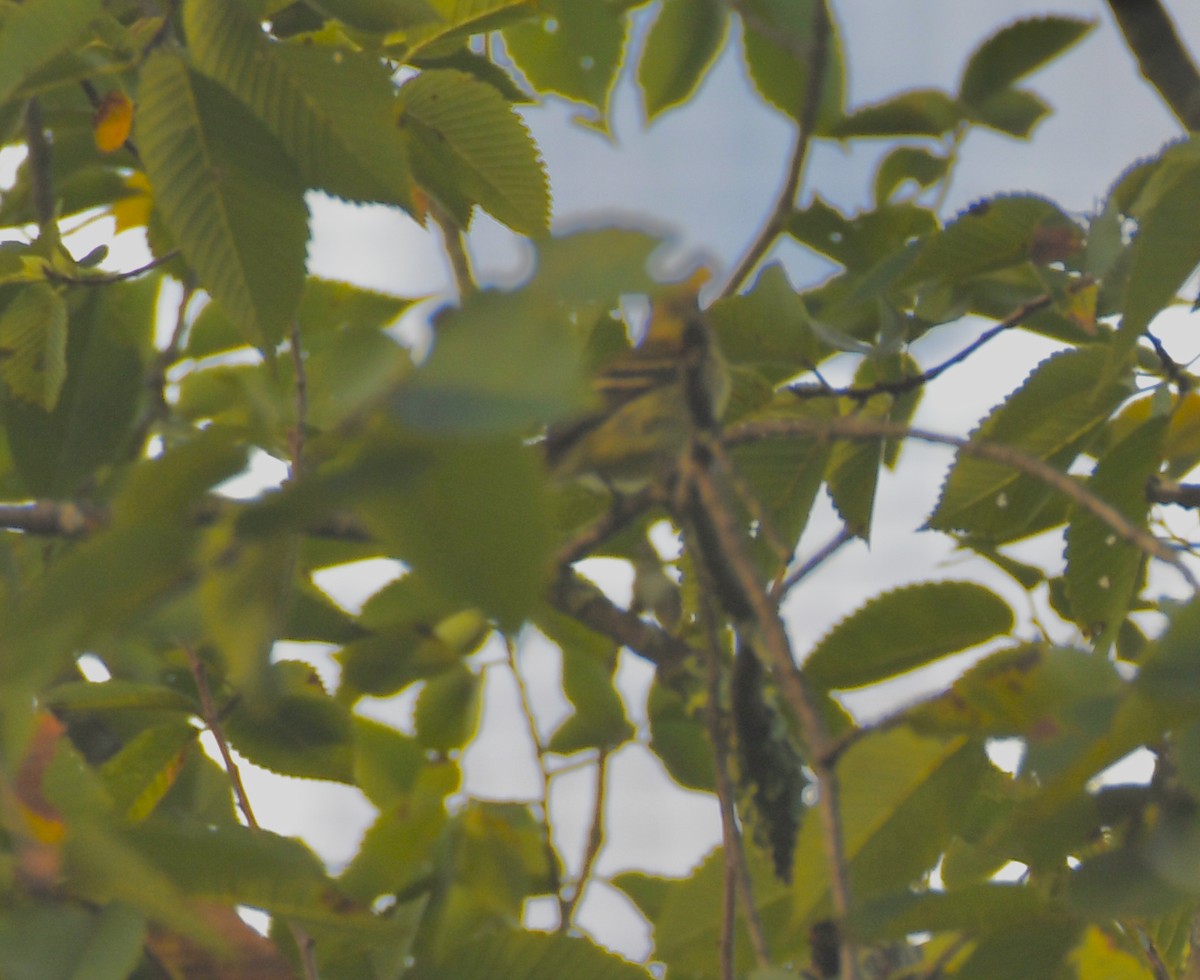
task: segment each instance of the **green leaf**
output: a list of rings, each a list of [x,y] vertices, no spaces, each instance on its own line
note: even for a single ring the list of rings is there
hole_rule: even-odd
[[[517,627],[539,599],[545,582],[552,543],[550,507],[539,459],[517,439],[457,439],[434,443],[414,442],[398,450],[401,458],[416,452],[430,463],[415,479],[404,506],[397,506],[394,480],[384,479],[394,470],[386,453],[366,462],[372,483],[358,509],[366,526],[456,608],[478,608],[487,616],[497,618],[504,629]]]
[[[1146,203],[1139,205],[1137,234],[1130,249],[1132,258],[1120,332],[1130,346],[1159,311],[1169,304],[1200,261],[1200,237],[1194,224],[1186,220],[1200,193],[1200,144],[1187,143],[1175,148],[1164,159],[1164,165],[1143,193]]]
[[[548,419],[567,417],[583,408],[588,385],[580,370],[580,343],[564,319],[561,308],[536,291],[527,289],[512,293],[489,291],[473,293],[459,309],[447,312],[440,318],[434,350],[427,361],[396,394],[393,404],[397,416],[412,427],[435,433],[476,437],[508,432],[524,432]]]
[[[238,0],[189,0],[184,9],[184,24],[195,66],[239,97],[262,120],[291,156],[307,185],[347,199],[398,204],[413,211],[411,180],[405,148],[393,124],[393,89],[387,72],[378,60],[356,51],[319,45],[284,45],[271,42]]]
[[[663,763],[673,780],[685,788],[711,792],[715,790],[715,775],[712,751],[709,746],[706,726],[696,713],[689,713],[681,696],[655,679],[650,691],[647,708],[650,736],[649,748]]]
[[[219,827],[187,826],[155,820],[140,825],[130,836],[130,842],[191,896],[231,905],[248,905],[289,917],[321,923],[361,922],[369,916],[363,909],[338,894],[316,855],[301,842],[263,830],[237,826]]]
[[[627,13],[621,4],[579,3],[574,0],[546,0],[538,6],[547,12],[541,18],[508,26],[503,33],[506,51],[533,87],[541,92],[558,94],[594,107],[603,118],[620,66],[627,28]]]
[[[192,699],[167,686],[154,683],[140,683],[115,678],[103,682],[73,681],[58,685],[45,692],[41,699],[44,704],[68,715],[72,713],[118,712],[124,714],[137,710],[156,711],[164,710],[191,713],[198,707]]]
[[[991,767],[980,745],[964,740],[945,741],[918,737],[903,727],[869,736],[852,747],[838,764],[845,852],[858,902],[891,892],[907,890],[911,882],[934,865],[967,816],[962,803],[980,789]],[[796,852],[792,915],[793,929],[822,912],[827,896],[828,870],[820,821],[809,819],[802,826]]]
[[[818,83],[821,87],[817,117],[817,131],[823,134],[831,130],[841,118],[844,101],[845,72],[838,29],[830,14],[826,43],[824,77],[818,81],[809,76],[818,6],[826,0],[749,0],[740,11],[742,17],[744,54],[750,76],[758,92],[772,105],[794,119],[800,119],[811,86]]]
[[[788,233],[805,245],[852,270],[869,270],[882,263],[893,261],[913,239],[930,236],[937,229],[937,219],[931,210],[909,202],[882,205],[876,209],[847,218],[818,196],[807,207],[792,214],[787,225]]]
[[[438,10],[427,0],[312,0],[311,6],[357,30],[379,33],[400,31],[439,19]]]
[[[426,680],[417,700],[414,717],[417,741],[422,747],[444,754],[463,747],[473,736],[478,725],[482,689],[480,675],[461,665],[453,669],[438,674]]]
[[[764,440],[735,447],[733,453],[738,473],[754,491],[755,498],[775,531],[787,545],[795,545],[806,527],[819,489],[828,471],[834,447],[828,440],[789,438],[774,440]],[[832,418],[835,409],[831,399],[817,399],[805,403],[799,402],[789,394],[784,394],[772,404],[752,414],[751,419],[802,417]]]
[[[536,147],[525,124],[495,89],[460,70],[427,70],[403,85],[398,94],[397,125],[407,134],[418,178],[453,214],[461,227],[467,227],[471,205],[478,205],[515,231],[534,236],[548,229],[550,203],[547,179]]]
[[[1094,515],[1077,507],[1067,531],[1067,587],[1075,620],[1087,631],[1096,631],[1106,624],[1123,620],[1137,592],[1144,556],[1137,546],[1121,539],[1111,527]],[[1169,423],[1168,417],[1162,416],[1141,425],[1102,457],[1086,487],[1099,498],[1112,505],[1136,526],[1145,527],[1149,508],[1145,487],[1148,480],[1158,471],[1162,460],[1162,442]]]
[[[418,782],[427,766],[455,769],[452,764],[443,762],[431,763],[424,750],[415,739],[385,725],[357,715],[352,720],[354,730],[355,772],[355,784],[361,788],[369,800],[382,811],[394,804],[402,801],[418,790]]]
[[[136,137],[162,218],[205,287],[238,323],[248,341],[265,350],[273,349],[289,328],[300,300],[304,282],[307,218],[302,184],[281,146],[254,115],[222,87],[188,68],[180,57],[160,51],[148,58],[140,74]]]
[[[1040,97],[1022,90],[1015,89],[1003,91],[992,97],[983,107],[971,111],[971,121],[990,127],[1018,139],[1027,139],[1038,122],[1050,113],[1051,109]]]
[[[100,771],[105,784],[113,798],[117,813],[132,823],[140,822],[152,812],[171,787],[183,766],[185,756],[196,743],[200,731],[188,722],[181,720],[145,728],[123,746],[119,752],[105,762]]]
[[[295,574],[296,542],[287,536],[259,539],[237,538],[232,520],[209,530],[203,556],[205,569],[198,591],[207,635],[221,653],[230,683],[257,708],[258,700],[271,696],[269,658],[273,645],[280,637],[287,614]]]
[[[101,290],[91,290],[71,313],[66,342],[66,380],[53,411],[21,403],[6,405],[4,419],[13,459],[31,494],[70,497],[102,466],[121,460],[141,401],[145,359],[150,348],[160,279],[156,274],[138,280],[109,285]]]
[[[920,189],[926,189],[949,174],[950,162],[947,158],[921,148],[900,146],[894,149],[882,160],[877,169],[874,186],[874,198],[877,206],[888,202],[894,193],[908,181],[914,181]]]
[[[1022,263],[1033,258],[1040,242],[1053,235],[1074,235],[1082,242],[1082,234],[1076,224],[1052,201],[1033,195],[1001,195],[975,204],[925,243],[912,265],[902,277],[902,284],[909,286],[939,282],[957,285],[969,278]]]
[[[552,752],[568,754],[595,747],[611,749],[632,736],[632,727],[626,717],[623,704],[615,688],[616,655],[610,648],[607,652],[607,661],[593,651],[565,642],[562,647],[563,689],[575,710],[552,735],[547,748]]]
[[[748,291],[719,300],[708,309],[707,316],[719,339],[722,352],[731,365],[751,367],[774,384],[792,377],[823,359],[827,351],[810,328],[810,318],[803,300],[792,287],[782,266],[773,262],[764,268]]]
[[[470,942],[457,944],[437,965],[437,975],[463,980],[493,980],[498,976],[520,977],[524,980],[559,980],[565,976],[576,980],[646,980],[650,975],[645,968],[629,962],[583,938],[560,933],[520,932],[497,932]]]
[[[51,413],[56,407],[67,373],[68,316],[66,303],[59,291],[44,283],[34,283],[20,289],[0,315],[0,375],[13,397]]]
[[[78,45],[102,10],[101,0],[30,0],[17,6],[8,7],[0,27],[0,103],[7,102],[29,77],[61,53],[70,51]]]
[[[959,86],[960,99],[974,107],[985,107],[988,102],[1080,40],[1096,26],[1096,21],[1056,16],[1048,16],[1019,20],[1003,28],[985,41],[970,57],[964,69]]]
[[[52,977],[67,980],[122,980],[131,975],[141,957],[146,928],[144,917],[130,906],[114,902],[97,911],[62,902],[7,910],[0,915],[0,972],[12,980],[39,980]]]
[[[649,28],[638,65],[638,79],[647,120],[652,120],[667,109],[682,103],[692,96],[720,49],[728,24],[728,13],[718,0],[664,0],[657,16]]]
[[[1064,470],[1097,433],[1102,423],[1127,394],[1124,385],[1113,381],[1097,384],[1111,372],[1107,345],[1092,345],[1054,354],[1035,369],[1021,387],[987,417],[971,438],[1007,445]],[[1043,484],[1001,463],[960,454],[947,479],[929,526],[938,530],[960,529],[993,541],[1010,540],[1021,535],[1052,493]]]
[[[914,136],[940,137],[954,128],[961,119],[961,109],[949,95],[937,89],[921,89],[907,91],[880,102],[860,107],[849,113],[830,128],[828,135],[839,138]]]
[[[811,682],[826,690],[854,688],[874,683],[978,644],[1012,629],[1014,622],[1012,612],[1004,602],[987,589],[970,582],[932,582],[904,587],[882,594],[836,625],[818,644],[803,666]]]
[[[347,708],[327,695],[314,669],[305,662],[283,660],[270,665],[273,695],[264,703],[242,699],[224,723],[225,731],[233,747],[252,762],[281,775],[353,783],[353,757],[352,718]]]

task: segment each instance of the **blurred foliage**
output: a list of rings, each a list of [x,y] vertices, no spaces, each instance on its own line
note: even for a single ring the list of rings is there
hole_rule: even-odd
[[[841,935],[861,977],[1186,977],[1200,889],[1200,601],[1146,594],[1160,485],[1174,487],[1198,463],[1194,378],[1147,332],[1200,264],[1200,140],[1187,136],[1132,165],[1090,217],[1005,187],[954,217],[939,213],[963,143],[979,128],[1024,140],[1051,110],[1026,79],[1087,37],[1093,22],[1051,15],[1014,21],[967,53],[956,88],[903,91],[868,106],[846,103],[853,66],[827,0],[30,0],[0,3],[0,143],[21,161],[0,206],[0,691],[0,976],[18,978],[635,978],[681,978],[830,976]],[[649,416],[690,444],[637,494],[565,482],[547,472],[540,443],[547,426],[595,418],[594,373],[618,363],[678,385],[677,411],[697,413],[686,319],[674,350],[645,351],[617,311],[666,295],[647,269],[663,240],[628,227],[552,232],[551,178],[518,108],[554,95],[574,101],[579,123],[608,134],[614,84],[628,62],[649,123],[694,98],[726,46],[737,45],[751,86],[809,141],[876,141],[870,206],[850,215],[807,190],[763,217],[762,252],[701,312],[727,362],[731,392],[722,425]],[[1063,640],[1023,634],[1007,601],[975,581],[928,581],[860,599],[813,649],[793,651],[814,716],[796,713],[763,621],[798,582],[797,545],[823,488],[852,536],[870,540],[882,471],[895,466],[927,380],[958,363],[918,364],[908,344],[971,316],[1059,344],[966,440],[1004,446],[1009,458],[960,450],[926,524],[1006,573]],[[611,752],[636,743],[687,788],[721,795],[747,833],[734,847],[755,903],[724,933],[729,855],[718,849],[681,880],[630,870],[611,880],[653,928],[647,964],[631,964],[586,937],[573,919],[605,838],[599,805],[582,854],[563,853],[547,799],[475,800],[462,788],[461,755],[477,736],[489,677],[520,670],[528,643],[556,647],[566,716],[546,732],[519,688],[530,737],[505,748],[554,782],[557,771],[589,766],[603,794]],[[308,191],[394,208],[445,235],[461,297],[431,317],[432,353],[415,355],[391,328],[421,297],[395,297],[307,274]],[[378,813],[354,856],[335,874],[302,842],[245,823],[230,774],[199,738],[202,732],[280,775],[357,786]],[[859,728],[838,696],[987,644],[987,653],[941,693],[882,722]],[[477,210],[521,235],[533,258],[527,280],[508,290],[480,288],[460,249]],[[326,597],[313,574],[368,557],[399,560],[404,574],[351,613]],[[105,248],[76,256],[71,231],[100,219],[148,243],[150,264],[112,272]],[[632,608],[623,611],[570,568],[589,555],[623,559],[635,570]],[[834,272],[798,289],[765,253],[781,238],[826,257]],[[284,485],[235,500],[220,491],[264,453],[289,466]],[[617,684],[621,656],[657,665],[643,726]],[[1094,778],[1115,761],[1147,748],[1157,760],[1152,781],[1112,786]],[[1058,536],[1066,568],[1040,568],[1006,549],[1033,536]],[[361,702],[402,695],[414,706],[408,730],[367,720]],[[338,676],[324,680],[280,641],[331,644]],[[838,845],[812,804],[837,775]],[[1019,739],[1022,761],[1011,774],[989,760],[991,739]],[[850,388],[830,389],[819,372],[832,359],[856,364]],[[558,910],[557,931],[525,929],[528,902]],[[715,513],[693,468],[709,466],[727,507]],[[854,900],[836,929],[838,864]],[[1049,466],[1082,488],[1069,499],[1040,474]],[[674,558],[661,549],[664,519],[687,544]],[[268,913],[265,937],[237,916],[243,907]]]

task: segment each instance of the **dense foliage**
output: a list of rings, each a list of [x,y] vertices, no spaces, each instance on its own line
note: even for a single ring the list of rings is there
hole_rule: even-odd
[[[0,977],[638,978],[925,977],[1185,977],[1200,890],[1200,602],[1156,599],[1148,568],[1188,596],[1196,586],[1188,543],[1165,539],[1159,509],[1200,502],[1185,476],[1200,460],[1196,380],[1151,332],[1200,261],[1200,144],[1184,137],[1118,174],[1101,208],[1085,218],[1008,187],[955,216],[939,213],[963,141],[981,127],[1021,140],[1050,112],[1026,78],[1085,38],[1093,23],[1055,15],[1017,21],[965,53],[957,89],[905,91],[872,105],[849,106],[836,12],[820,0],[8,0],[0,4],[0,135],[20,164],[0,206],[0,616]],[[757,92],[795,126],[777,205],[736,269],[711,285],[703,314],[728,365],[732,396],[718,426],[681,416],[681,452],[644,487],[594,487],[547,472],[542,434],[589,411],[592,370],[632,344],[620,300],[658,296],[655,235],[618,226],[551,234],[549,176],[516,107],[554,93],[582,104],[602,131],[620,65],[631,61],[648,120],[688,100],[727,44],[736,44]],[[678,881],[632,871],[613,880],[654,928],[650,964],[630,964],[591,941],[573,923],[604,835],[599,806],[582,855],[561,856],[546,800],[482,801],[461,793],[460,754],[476,733],[485,672],[520,669],[522,644],[537,632],[561,649],[562,689],[574,712],[544,739],[522,698],[544,785],[565,767],[589,766],[603,788],[608,758],[632,738],[645,743],[677,782],[719,798],[725,845]],[[870,537],[878,479],[916,438],[956,450],[927,527],[1011,578],[1074,642],[1063,647],[1021,627],[1008,603],[965,573],[847,602],[842,621],[811,649],[794,649],[778,609],[844,540]],[[417,357],[389,328],[414,302],[307,274],[308,191],[393,207],[441,231],[460,295],[431,321],[431,353]],[[332,874],[304,844],[258,827],[229,750],[276,773],[358,786],[379,813],[350,864]],[[910,423],[925,386],[1006,331],[1031,331],[1059,345],[969,436],[913,429]],[[1200,79],[1156,2],[1110,2],[1132,50],[1186,130],[1200,127]],[[838,697],[988,642],[992,651],[939,695],[860,726]],[[882,145],[869,208],[847,215],[801,185],[811,144],[864,140]],[[466,231],[479,208],[524,238],[536,260],[518,288],[485,290],[473,278]],[[400,559],[407,571],[352,615],[315,587],[313,573],[373,556]],[[119,269],[103,249],[79,255],[72,232],[104,219],[115,235],[143,229],[153,261]],[[622,648],[656,666],[645,725],[635,725],[613,675]],[[624,609],[574,568],[593,555],[626,559],[636,571],[633,605]],[[782,239],[802,244],[837,266],[826,280],[796,289],[768,253]],[[909,343],[969,316],[978,338],[942,364],[917,364]],[[283,485],[237,501],[217,489],[265,454],[288,464]],[[308,663],[271,654],[283,640],[335,645],[340,676],[330,691]],[[822,490],[845,526],[822,554],[796,552]],[[411,727],[399,731],[355,712],[362,698],[416,694]],[[1154,753],[1152,780],[1111,786],[1093,777],[1138,748]],[[1008,546],[1042,535],[1065,542],[1061,567],[1018,561]],[[557,931],[522,929],[528,899],[554,903]],[[1024,743],[1016,773],[996,767],[987,748],[1002,737]],[[827,385],[820,367],[833,359],[858,365],[850,386]],[[265,939],[236,914],[243,906],[271,915]],[[664,521],[683,539],[681,554],[663,554]],[[631,18],[649,26],[631,48]]]

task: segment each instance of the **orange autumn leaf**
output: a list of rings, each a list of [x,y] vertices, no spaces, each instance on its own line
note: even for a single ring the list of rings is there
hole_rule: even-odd
[[[121,148],[129,137],[132,128],[133,104],[125,94],[119,90],[115,89],[108,92],[98,106],[93,117],[93,132],[97,148],[103,153],[111,153]]]

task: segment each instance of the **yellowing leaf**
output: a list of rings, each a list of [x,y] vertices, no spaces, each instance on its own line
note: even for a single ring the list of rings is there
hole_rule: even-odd
[[[115,220],[114,235],[133,228],[144,227],[148,224],[152,203],[149,181],[144,173],[137,171],[125,178],[125,184],[132,193],[115,201],[112,206],[111,212]]]
[[[1069,959],[1077,971],[1079,980],[1151,980],[1153,974],[1133,956],[1120,948],[1111,936],[1095,926],[1090,926],[1084,936],[1082,941],[1072,952]]]
[[[127,96],[117,88],[107,93],[97,108],[93,117],[93,134],[97,148],[103,153],[111,153],[121,148],[129,137],[132,128],[133,112],[133,104]]]

